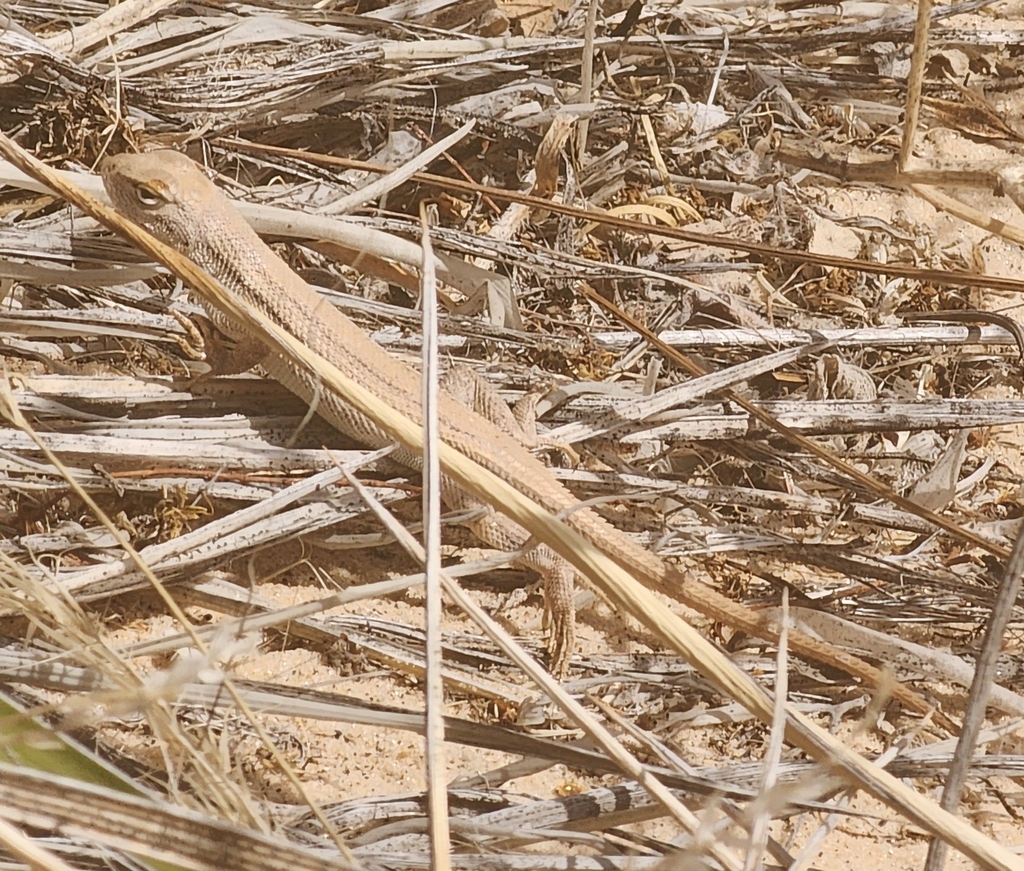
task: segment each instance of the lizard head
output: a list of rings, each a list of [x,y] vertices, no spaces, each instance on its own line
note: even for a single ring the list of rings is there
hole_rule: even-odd
[[[204,213],[221,194],[195,162],[179,152],[166,150],[137,154],[123,154],[105,158],[99,168],[107,192],[118,211],[152,233],[164,242],[180,249],[188,249],[192,232],[201,224]]]

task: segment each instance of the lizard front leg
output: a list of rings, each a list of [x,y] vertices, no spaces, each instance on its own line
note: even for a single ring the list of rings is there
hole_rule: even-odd
[[[571,565],[546,545],[538,544],[515,561],[537,571],[543,579],[546,621],[549,627],[548,653],[552,673],[562,679],[566,675],[575,640],[575,608],[574,604],[575,572]],[[464,405],[529,446],[537,443],[536,434],[528,430],[494,390],[468,367],[458,366],[451,369],[441,384],[443,390]],[[450,509],[488,508],[487,515],[465,524],[477,537],[490,546],[503,551],[520,550],[529,541],[529,534],[515,523],[477,500],[446,479],[442,492],[442,498]]]
[[[262,342],[239,330],[217,310],[202,303],[207,316],[194,318],[204,342],[205,361],[210,367],[210,376],[219,375],[230,375],[246,372],[264,361],[268,355],[268,350]]]

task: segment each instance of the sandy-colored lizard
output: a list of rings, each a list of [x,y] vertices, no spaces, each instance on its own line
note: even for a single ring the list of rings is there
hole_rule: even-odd
[[[380,348],[357,326],[294,273],[257,235],[193,160],[173,151],[109,157],[100,168],[106,188],[119,211],[191,259],[225,286],[392,407],[416,422],[421,420],[420,374]],[[763,639],[776,640],[779,631],[773,622],[676,569],[632,541],[589,509],[578,508],[578,502],[512,433],[443,391],[439,411],[442,439],[553,513],[564,512],[565,521],[651,588],[671,596],[712,619]],[[311,375],[272,353],[259,361],[270,375],[308,402],[315,402],[318,413],[338,429],[372,448],[391,444],[390,438],[330,391],[321,390]],[[572,597],[574,575],[570,565],[544,545],[532,549],[524,561],[542,574],[546,582],[547,604],[553,618],[551,650],[556,670],[563,668],[575,633]],[[883,685],[882,672],[859,658],[793,629],[787,638],[790,649],[808,658],[838,668],[874,687]],[[527,542],[526,532],[502,515],[493,514],[472,524],[473,531],[486,543],[503,550],[516,550]],[[901,684],[886,680],[884,684],[904,705],[923,713],[930,709],[924,699]],[[252,344],[244,329],[212,306],[206,306],[211,319],[227,336]],[[452,508],[472,501],[453,481],[445,479],[441,497]],[[399,460],[415,468],[419,458],[399,451]],[[483,405],[494,405],[485,391]],[[245,366],[258,361],[248,354]]]

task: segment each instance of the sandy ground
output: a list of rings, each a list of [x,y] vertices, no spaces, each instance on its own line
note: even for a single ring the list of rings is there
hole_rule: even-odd
[[[263,718],[315,800],[323,804],[365,796],[421,791],[424,787],[423,740],[405,731],[267,716]],[[846,188],[833,190],[827,205],[842,215],[873,215],[888,221],[926,226],[935,234],[937,248],[956,249],[994,275],[1024,275],[1024,250],[935,210],[911,192]],[[423,706],[419,682],[361,663],[350,669],[329,662],[317,652],[262,647],[233,664],[234,676],[339,692],[371,701],[415,709]],[[893,871],[921,868],[927,846],[925,836],[869,797],[858,794],[851,807],[876,817],[841,819],[812,858],[811,866],[825,869],[884,868]],[[1024,825],[988,790],[974,792],[964,811],[981,830],[1009,845],[1024,844]],[[738,753],[749,752],[751,744],[738,740],[730,746],[730,735],[720,727],[695,727],[673,733],[673,749],[694,766],[723,761],[723,747],[733,746]],[[616,646],[643,649],[643,636],[622,637],[622,624],[599,602],[580,621],[579,650],[592,652]],[[245,742],[237,749],[257,797],[289,803],[296,797],[253,739],[247,756]],[[615,780],[585,777],[560,765],[505,785],[509,789],[540,798],[562,795],[567,791]],[[940,130],[921,134],[918,153],[923,158],[1002,159],[1004,151]],[[506,754],[451,745],[446,755],[451,778],[490,771],[514,760]],[[299,570],[283,582],[258,583],[257,594],[282,607],[322,595],[322,588]],[[171,632],[171,621],[141,609],[110,632],[109,643],[115,645]],[[360,605],[354,612],[416,624],[422,619],[421,594],[415,593]],[[342,570],[371,581],[408,568],[390,548],[372,556],[358,552]],[[975,208],[1004,220],[1024,223],[1024,218],[1009,200],[978,189],[953,192]],[[1024,474],[1020,428],[1003,428],[989,442],[1005,465]],[[774,824],[773,834],[795,853],[817,827],[818,819],[807,816]],[[537,596],[505,614],[507,620],[525,633],[538,634],[542,620]],[[844,722],[839,735],[867,753],[881,751],[892,736],[862,732],[855,722]],[[1024,300],[987,293],[970,300],[970,307],[994,309],[1021,318]],[[468,718],[480,716],[477,704],[451,697],[446,713]],[[1001,108],[1007,117],[1018,119],[1024,114],[1024,96],[1005,95]],[[660,821],[640,827],[651,836],[670,839],[677,833]],[[133,743],[123,730],[110,727],[100,733],[113,743]],[[1024,16],[1024,3],[1002,5],[1002,19]],[[498,595],[481,591],[477,597],[491,609],[499,604]],[[973,867],[962,857],[954,854],[946,867],[953,869]],[[450,626],[470,630],[462,619],[449,613]],[[984,16],[985,28],[998,27],[1000,19]],[[997,787],[1014,794],[1017,784],[1001,783]],[[209,616],[194,608],[191,615],[199,622]],[[897,733],[912,727],[900,722]]]

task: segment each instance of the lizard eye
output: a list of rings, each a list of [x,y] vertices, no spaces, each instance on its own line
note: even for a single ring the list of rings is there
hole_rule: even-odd
[[[142,185],[137,185],[135,188],[136,197],[141,205],[150,208],[154,208],[160,205],[162,199],[150,189]]]

